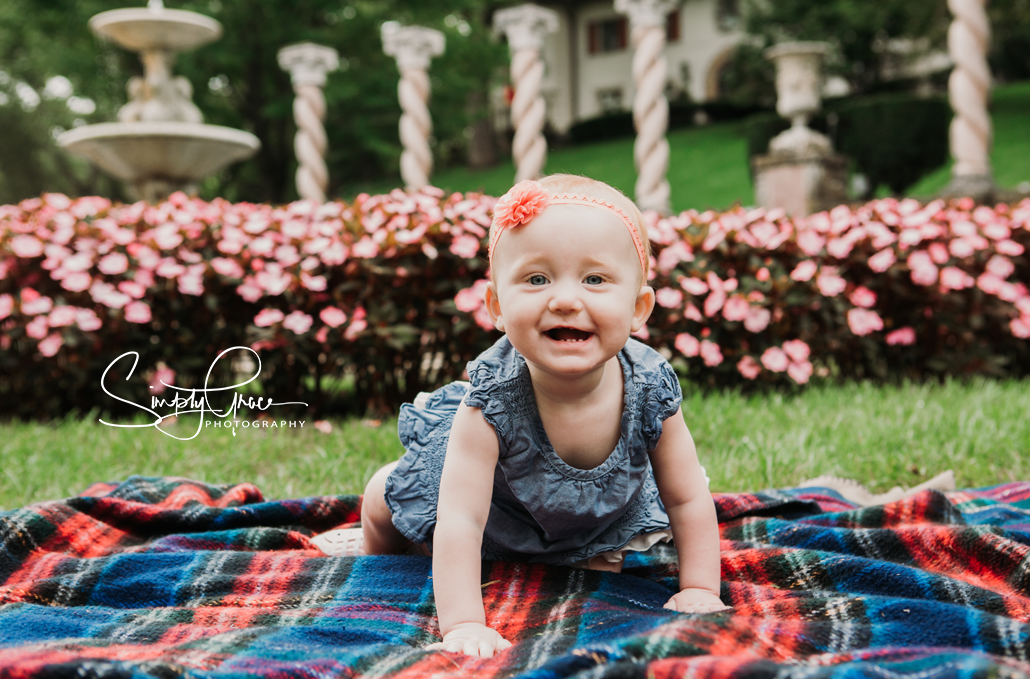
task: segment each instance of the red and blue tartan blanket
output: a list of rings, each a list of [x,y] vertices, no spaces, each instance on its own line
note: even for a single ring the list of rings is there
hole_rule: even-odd
[[[183,479],[134,477],[120,484],[96,484],[79,497],[0,512],[0,677],[352,677],[557,677],[840,678],[1030,677],[1030,482],[945,493],[930,490],[888,505],[860,509],[827,489],[810,488],[715,496],[721,522],[723,597],[733,611],[699,615],[675,614],[663,608],[678,575],[673,551],[664,544],[629,559],[622,575],[518,563],[483,563],[482,578],[487,621],[516,645],[489,660],[422,650],[438,637],[428,557],[326,558],[309,543],[313,534],[358,520],[360,498],[345,496],[266,501],[252,484],[213,486]]]

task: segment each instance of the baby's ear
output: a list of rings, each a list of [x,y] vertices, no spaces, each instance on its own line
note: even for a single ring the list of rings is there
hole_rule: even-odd
[[[642,328],[650,316],[654,307],[655,301],[655,293],[652,287],[645,285],[640,288],[635,302],[633,318],[631,325],[632,332],[637,332]]]
[[[485,293],[484,301],[489,315],[498,331],[504,332],[504,322],[500,307],[495,283],[491,281],[488,284]]]

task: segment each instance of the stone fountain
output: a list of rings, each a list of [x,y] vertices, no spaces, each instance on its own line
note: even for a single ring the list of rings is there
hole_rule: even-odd
[[[260,147],[260,141],[249,132],[203,123],[203,116],[192,100],[192,88],[187,78],[173,75],[172,68],[176,53],[193,49],[220,39],[222,32],[221,23],[199,13],[165,8],[160,0],[150,0],[146,8],[128,8],[103,12],[89,19],[89,27],[98,36],[139,54],[144,67],[144,77],[131,77],[126,86],[130,101],[119,110],[119,122],[82,126],[63,133],[57,139],[58,145],[86,158],[106,172],[127,183],[137,198],[156,203],[178,189],[194,195],[199,180],[231,164],[252,157]]]

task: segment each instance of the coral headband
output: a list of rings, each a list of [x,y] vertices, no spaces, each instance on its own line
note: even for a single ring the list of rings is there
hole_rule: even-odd
[[[646,276],[648,268],[648,256],[640,234],[630,217],[621,209],[613,203],[589,196],[570,194],[561,194],[554,196],[549,196],[540,184],[533,180],[525,180],[517,184],[499,199],[494,209],[493,226],[488,248],[488,255],[491,267],[495,247],[500,235],[506,230],[527,224],[550,205],[569,204],[598,207],[608,210],[614,214],[625,224],[634,243],[638,255],[642,273]]]

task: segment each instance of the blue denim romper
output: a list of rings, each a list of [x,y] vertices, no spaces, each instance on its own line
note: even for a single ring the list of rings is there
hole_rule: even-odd
[[[658,352],[631,338],[617,356],[624,375],[624,404],[619,443],[604,463],[586,471],[562,462],[550,444],[539,416],[526,362],[505,337],[467,366],[471,384],[456,381],[431,393],[422,409],[404,403],[398,421],[399,438],[407,451],[386,481],[386,497],[395,527],[411,541],[432,547],[440,480],[451,424],[461,401],[480,410],[497,433],[499,450],[489,517],[483,536],[482,557],[487,560],[515,560],[571,565],[602,553],[623,549],[634,537],[669,528],[669,519],[660,500],[648,454],[660,441],[663,421],[677,412],[683,396],[674,370]]]

